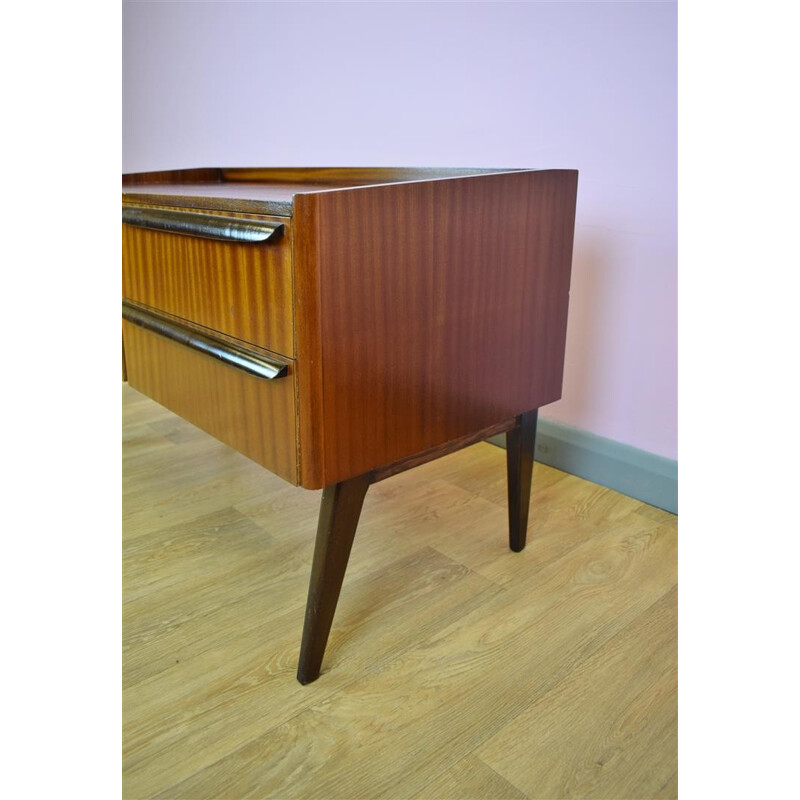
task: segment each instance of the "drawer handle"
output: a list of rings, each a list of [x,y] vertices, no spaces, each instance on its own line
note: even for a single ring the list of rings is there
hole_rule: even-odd
[[[272,380],[287,376],[288,365],[261,353],[200,331],[188,325],[165,315],[123,300],[122,305],[122,317],[129,322],[142,328],[189,347],[257,377]]]
[[[271,222],[235,218],[191,212],[128,206],[122,206],[122,221],[127,224],[143,228],[230,242],[249,243],[267,242],[281,237],[284,232],[284,225]]]

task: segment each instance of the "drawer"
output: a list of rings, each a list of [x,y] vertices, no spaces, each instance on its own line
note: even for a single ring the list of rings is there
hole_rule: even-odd
[[[123,227],[123,297],[290,357],[294,356],[292,289],[292,234],[290,218],[123,204]]]
[[[123,320],[123,343],[128,380],[131,386],[293,484],[297,484],[298,461],[295,407],[295,363],[287,359],[279,360],[259,349],[242,347],[227,337],[206,335],[203,330],[164,315],[151,315],[144,309],[145,324],[148,316],[158,323],[166,321],[167,334],[155,331],[158,326],[142,327],[142,321]],[[284,374],[276,378],[260,377],[247,371],[252,356],[263,362],[265,356],[276,366],[283,367]],[[122,312],[130,318],[130,306]],[[269,374],[270,363],[266,362],[265,374]]]

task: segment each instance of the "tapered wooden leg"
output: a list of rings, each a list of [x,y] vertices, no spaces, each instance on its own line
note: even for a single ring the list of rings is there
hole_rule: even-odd
[[[308,684],[319,676],[322,661],[365,496],[370,483],[370,475],[365,475],[327,487],[323,491],[305,618],[297,676],[298,681],[302,684]]]
[[[517,419],[517,425],[506,433],[507,451],[508,498],[509,518],[509,544],[512,551],[519,552],[525,548],[531,488],[538,409],[521,414]]]

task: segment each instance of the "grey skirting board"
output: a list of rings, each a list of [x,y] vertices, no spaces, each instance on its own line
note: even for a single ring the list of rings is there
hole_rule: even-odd
[[[678,513],[678,462],[553,421],[539,417],[534,460],[615,490],[621,493],[676,514]],[[505,435],[501,434],[488,440],[494,444],[505,448]]]

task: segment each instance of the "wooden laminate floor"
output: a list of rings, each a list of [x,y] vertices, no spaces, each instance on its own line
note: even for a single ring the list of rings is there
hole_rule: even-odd
[[[320,679],[303,688],[295,675],[320,495],[290,486],[126,386],[124,390],[123,797],[174,798],[665,798],[677,796],[677,519],[672,515],[562,472],[536,463],[527,549],[515,555],[507,547],[505,452],[483,443],[376,484],[368,492]]]

